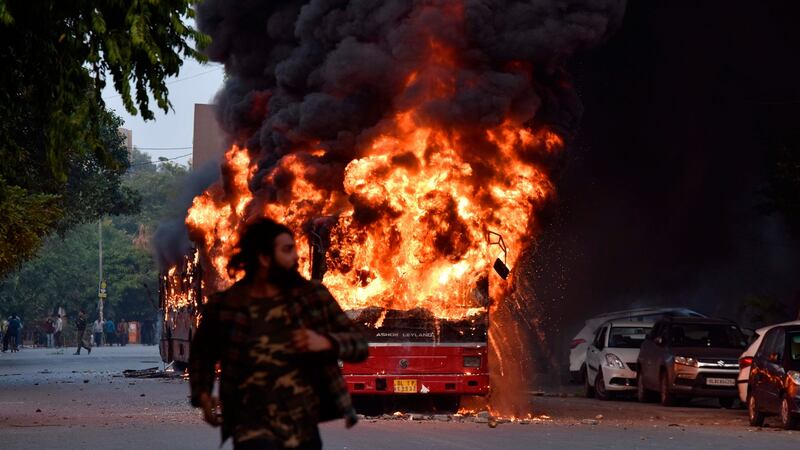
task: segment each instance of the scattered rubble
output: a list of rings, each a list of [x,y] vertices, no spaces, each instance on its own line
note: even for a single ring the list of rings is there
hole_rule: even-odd
[[[146,368],[148,369],[135,370],[129,369],[122,372],[125,378],[158,378],[167,376],[165,372],[160,371],[158,367]]]

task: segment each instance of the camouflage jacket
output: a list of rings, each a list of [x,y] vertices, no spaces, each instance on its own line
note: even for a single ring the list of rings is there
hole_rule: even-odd
[[[223,414],[222,441],[233,435],[238,441],[266,436],[287,447],[296,446],[310,438],[319,422],[344,417],[349,427],[355,424],[355,412],[337,361],[359,362],[367,358],[368,346],[365,337],[347,317],[325,287],[314,281],[270,299],[250,297],[247,287],[239,284],[211,297],[203,307],[201,320],[191,345],[189,364],[192,405],[198,406],[201,393],[211,393],[215,378],[215,367],[218,362],[221,368],[220,393]],[[327,352],[296,354],[291,347],[291,332],[301,327],[308,328],[328,337],[334,348]]]

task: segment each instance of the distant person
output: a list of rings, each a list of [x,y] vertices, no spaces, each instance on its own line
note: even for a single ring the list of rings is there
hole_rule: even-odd
[[[120,346],[125,346],[128,341],[128,324],[123,317],[117,327],[117,334],[118,342]]]
[[[85,316],[85,311],[81,309],[75,323],[77,334],[77,344],[78,346],[75,355],[79,355],[82,348],[86,348],[89,355],[91,352],[91,346],[86,343],[85,339],[85,335],[87,324]]]
[[[106,345],[112,346],[115,340],[116,328],[114,323],[110,317],[106,321],[104,325],[104,329],[106,340]]]
[[[94,341],[95,346],[102,346],[103,328],[103,323],[99,317],[94,321],[92,326],[92,330]]]
[[[10,346],[12,352],[19,352],[19,338],[22,327],[22,323],[20,318],[15,313],[8,317],[8,324],[6,332],[3,338],[3,347],[2,352],[7,352]]]
[[[55,319],[51,316],[46,319],[44,326],[44,330],[46,335],[46,348],[54,348]]]
[[[55,322],[55,326],[54,339],[56,347],[59,348],[63,347],[62,332],[63,334],[63,320],[61,315],[59,314],[56,318]]]
[[[2,338],[2,347],[5,348],[7,347],[7,336],[8,320],[6,319],[0,319],[0,338]]]
[[[244,270],[245,277],[227,290],[212,296],[204,306],[201,321],[191,344],[189,366],[192,405],[201,408],[205,420],[213,426],[222,426],[223,441],[232,436],[235,449],[320,449],[322,444],[317,423],[343,417],[348,428],[356,424],[357,418],[337,361],[359,362],[367,358],[368,346],[365,337],[348,318],[325,287],[302,277],[297,270],[298,257],[295,242],[289,229],[267,218],[247,226],[229,266],[230,271]],[[222,366],[219,393],[221,416],[217,412],[219,401],[212,396],[217,362]]]

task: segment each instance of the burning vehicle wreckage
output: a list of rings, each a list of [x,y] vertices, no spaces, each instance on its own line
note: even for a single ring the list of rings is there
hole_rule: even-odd
[[[488,287],[489,277],[485,274],[471,280],[448,301],[448,310],[440,316],[423,305],[404,310],[373,306],[345,309],[346,314],[366,332],[370,343],[370,358],[366,363],[341,365],[349,390],[355,395],[432,394],[437,408],[450,409],[457,407],[461,395],[484,396],[489,392],[488,354],[487,349],[490,299]],[[198,251],[192,250],[181,263],[161,275],[160,304],[165,319],[160,349],[163,361],[179,369],[185,369],[188,362],[190,342],[200,319],[201,306],[206,300]],[[311,278],[322,281],[328,264],[337,263],[329,259],[327,249],[330,244],[330,228],[326,221],[318,221],[318,226],[310,232]],[[505,280],[510,272],[504,261],[498,257],[492,266],[497,276]],[[506,251],[502,237],[490,232],[486,239],[497,239],[490,243],[500,247],[505,257]]]
[[[518,1],[453,1],[245,2],[208,0],[197,5],[198,27],[213,38],[207,50],[210,59],[224,64],[228,78],[215,100],[218,121],[231,142],[221,161],[220,180],[196,192],[185,218],[185,232],[196,251],[168,257],[160,290],[165,322],[162,352],[166,361],[186,362],[199,307],[208,295],[231,286],[240,275],[227,273],[227,265],[244,224],[256,217],[271,217],[294,230],[303,276],[321,279],[347,313],[370,332],[370,357],[365,363],[341,367],[354,396],[408,394],[487,395],[501,408],[501,397],[512,403],[526,397],[530,353],[524,329],[536,321],[531,298],[515,291],[520,256],[539,230],[537,215],[553,196],[551,173],[580,114],[580,104],[563,68],[568,55],[604,40],[621,21],[625,1],[522,2]],[[505,411],[525,413],[526,401]]]

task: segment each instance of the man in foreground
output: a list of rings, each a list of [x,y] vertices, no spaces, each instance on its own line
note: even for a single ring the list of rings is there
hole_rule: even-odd
[[[347,317],[325,287],[317,282],[306,280],[297,271],[298,257],[292,233],[288,228],[267,218],[250,224],[242,234],[237,251],[229,263],[229,273],[243,277],[229,289],[211,296],[202,311],[202,318],[191,346],[189,363],[192,405],[202,408],[205,421],[214,426],[222,426],[223,441],[232,435],[236,449],[318,449],[322,446],[317,423],[343,417],[348,427],[355,424],[357,418],[336,360],[356,362],[366,359],[369,350],[366,339]],[[219,401],[211,395],[215,377],[215,366],[219,361],[222,370]]]

